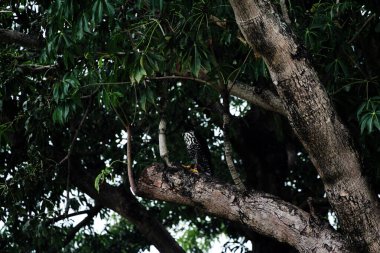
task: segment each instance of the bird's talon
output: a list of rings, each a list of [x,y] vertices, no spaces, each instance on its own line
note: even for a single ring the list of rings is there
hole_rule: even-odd
[[[194,174],[199,174],[199,170],[198,172],[197,168],[192,168],[194,169],[190,169],[189,171]]]
[[[196,164],[191,164],[189,165],[182,165],[183,168],[187,170],[191,173],[195,174],[199,174],[199,171]]]

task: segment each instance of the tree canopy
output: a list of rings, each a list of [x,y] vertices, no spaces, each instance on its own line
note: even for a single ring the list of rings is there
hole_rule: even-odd
[[[380,101],[379,86],[380,64],[380,4],[376,1],[317,1],[271,0],[243,1],[207,0],[185,1],[142,0],[138,1],[104,0],[4,1],[0,3],[0,227],[0,252],[138,252],[154,245],[163,252],[207,252],[213,239],[223,232],[232,240],[225,247],[225,252],[246,252],[244,242],[252,241],[253,252],[312,252],[310,242],[329,241],[317,253],[330,248],[340,252],[376,252],[380,244],[379,211],[380,181]],[[182,135],[187,124],[192,124],[207,141],[211,152],[214,174],[211,179],[182,171],[180,164],[190,163]],[[170,160],[176,169],[160,165],[159,123],[164,119],[166,124],[165,136]],[[312,233],[297,227],[288,231],[279,224],[277,229],[270,229],[275,223],[264,222],[274,209],[283,225],[310,224]],[[128,157],[136,178],[137,187],[143,198],[137,198],[130,192],[127,169]],[[237,205],[238,212],[228,211],[229,215],[208,204],[225,194],[228,208]],[[234,164],[247,191],[242,192],[235,189],[229,160]],[[103,233],[94,233],[93,222],[95,215],[109,221]],[[187,224],[182,236],[176,241],[168,231],[180,224]],[[75,224],[67,221],[78,214],[87,214],[81,223]],[[292,240],[305,235],[306,239]]]

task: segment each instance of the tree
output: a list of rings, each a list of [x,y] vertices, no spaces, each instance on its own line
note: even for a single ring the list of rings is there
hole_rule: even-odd
[[[379,165],[378,151],[380,104],[378,95],[380,8],[371,1],[222,1],[131,1],[105,0],[87,1],[42,1],[5,1],[0,4],[1,80],[0,149],[4,166],[1,170],[1,220],[4,224],[1,233],[0,248],[5,251],[34,251],[97,252],[121,251],[136,252],[153,244],[162,252],[206,252],[213,237],[223,232],[234,238],[242,237],[252,241],[254,252],[380,252]],[[188,162],[182,135],[185,121],[191,121],[207,139],[211,151],[215,174],[212,178],[184,170],[180,164]],[[115,218],[104,234],[98,235],[90,228],[95,216],[109,217],[109,208],[124,218]],[[177,242],[166,229],[187,220],[188,230]],[[134,174],[139,175],[135,190],[143,199],[138,199],[129,191],[127,167],[133,165]],[[82,222],[75,225],[59,222],[79,214],[87,214]],[[245,184],[242,188],[233,185],[237,182],[236,167]],[[166,165],[158,164],[160,153],[165,159]],[[336,221],[328,223],[327,218],[336,217]]]

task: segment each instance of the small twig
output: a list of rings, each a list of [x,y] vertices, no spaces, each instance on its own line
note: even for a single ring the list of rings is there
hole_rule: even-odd
[[[65,240],[63,242],[63,246],[65,246],[73,240],[77,232],[83,227],[84,227],[90,223],[95,216],[99,213],[102,208],[102,206],[100,205],[95,205],[94,207],[87,211],[88,215],[86,218],[85,218],[79,223],[70,231],[68,233],[66,236]]]
[[[131,192],[136,195],[137,193],[137,189],[134,178],[132,168],[132,153],[131,149],[132,133],[131,127],[128,123],[127,128],[127,160],[128,178]]]
[[[209,82],[198,78],[184,76],[172,75],[174,76],[170,76],[154,77],[149,77],[148,80],[167,80],[172,79],[189,80],[194,81],[205,84],[209,84]]]
[[[67,217],[70,207],[70,180],[71,164],[71,160],[69,156],[68,161],[67,173],[66,184],[66,202],[65,211],[64,213]]]
[[[375,13],[371,15],[365,22],[362,26],[355,34],[348,42],[348,43],[352,43],[358,36],[367,25],[369,22],[370,21],[375,17],[376,17],[376,14]]]
[[[252,50],[252,49],[251,47],[247,54],[241,66],[241,67],[239,67],[238,71],[235,76],[232,82],[229,84],[228,85],[226,89],[227,89],[227,91],[228,97],[232,89],[236,82],[237,78],[239,75],[241,71],[243,65],[245,64],[248,59],[249,56]],[[223,88],[224,90],[224,87]]]
[[[82,126],[84,122],[86,117],[87,117],[89,110],[92,104],[92,97],[91,99],[78,126],[75,132],[69,147],[67,153],[67,155],[57,164],[60,165],[67,160],[68,160],[72,152],[72,150],[76,141],[77,137]]]
[[[89,103],[79,124],[75,131],[74,135],[71,142],[67,152],[67,155],[57,164],[59,165],[63,164],[67,159],[68,163],[67,169],[66,194],[66,201],[65,214],[67,215],[69,210],[70,198],[70,178],[71,164],[70,157],[75,143],[78,136],[80,130],[88,114],[90,108],[92,104],[92,98],[91,98]]]

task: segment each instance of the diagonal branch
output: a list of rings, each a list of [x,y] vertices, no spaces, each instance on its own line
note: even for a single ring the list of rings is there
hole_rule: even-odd
[[[330,228],[326,223],[321,221],[315,222],[312,220],[310,214],[289,203],[269,194],[261,193],[253,191],[246,193],[241,193],[234,186],[226,185],[213,181],[206,177],[199,175],[193,175],[183,170],[173,171],[165,170],[161,165],[154,165],[145,169],[138,183],[139,191],[142,196],[153,199],[167,201],[187,205],[194,206],[210,214],[233,221],[240,222],[245,226],[261,234],[272,237],[279,241],[288,243],[296,248],[301,252],[353,252],[348,248],[348,244],[342,236]]]
[[[71,242],[79,231],[82,228],[89,224],[93,219],[100,211],[102,208],[103,207],[99,205],[95,205],[94,207],[87,211],[88,215],[71,230],[68,233],[65,238],[63,242],[63,246],[65,246]]]
[[[75,168],[75,173],[71,173],[71,180],[72,184],[91,197],[99,204],[116,212],[136,226],[136,227],[146,239],[150,241],[160,252],[175,253],[184,253],[183,249],[178,244],[162,224],[136,200],[134,196],[122,186],[117,187],[104,183],[100,187],[99,192],[94,188],[95,176],[87,170],[84,170],[80,168]]]
[[[87,214],[91,211],[89,210],[85,210],[76,212],[73,213],[60,215],[56,217],[52,218],[45,223],[48,225],[49,225],[57,222],[61,220],[76,216],[80,215]]]
[[[31,48],[39,49],[42,47],[43,43],[35,37],[31,36],[30,35],[15,31],[6,29],[0,29],[0,44],[10,44],[14,43],[24,47]]]
[[[230,125],[229,96],[227,89],[222,93],[223,103],[223,126],[224,146],[225,156],[226,162],[230,172],[232,178],[236,186],[241,192],[245,192],[247,190],[234,164],[232,156],[232,146],[230,140],[230,135],[229,133],[230,129]]]
[[[242,99],[243,99],[252,104],[260,107],[266,110],[276,112],[282,115],[285,115],[285,111],[281,101],[279,97],[274,93],[268,89],[255,87],[242,82],[237,81],[233,83],[231,81],[227,87],[231,94]],[[201,75],[201,78],[197,78],[186,75],[188,74],[183,75],[177,74],[179,75],[173,75],[157,77],[149,77],[148,80],[188,80],[197,82],[203,84],[207,85],[211,85],[206,75],[205,74]]]
[[[276,112],[282,115],[285,115],[285,111],[281,101],[279,97],[274,93],[268,89],[259,88],[254,86],[251,86],[242,82],[237,81],[232,86],[232,83],[229,84],[230,94],[245,100],[250,103],[254,105],[258,106],[266,110]]]

